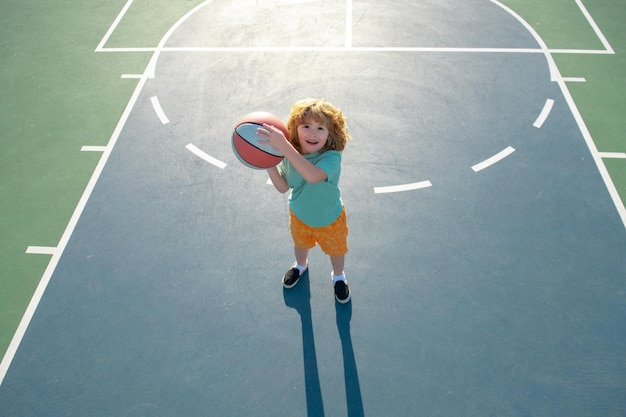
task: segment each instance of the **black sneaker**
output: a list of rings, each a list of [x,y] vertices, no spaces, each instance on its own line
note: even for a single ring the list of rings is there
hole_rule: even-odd
[[[348,303],[351,298],[349,286],[347,280],[340,280],[336,282],[335,281],[334,286],[335,298],[339,303],[344,304]]]
[[[295,262],[291,268],[287,271],[283,277],[282,282],[285,288],[289,289],[295,286],[298,282],[301,276],[308,271],[308,266],[301,274],[297,267]]]

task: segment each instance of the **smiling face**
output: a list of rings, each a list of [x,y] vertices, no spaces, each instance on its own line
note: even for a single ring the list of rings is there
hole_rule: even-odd
[[[311,98],[298,101],[292,106],[287,124],[289,135],[289,140],[300,154],[308,154],[316,152],[324,152],[330,150],[343,151],[347,140],[351,138],[347,130],[346,119],[340,110],[324,99]]]
[[[297,125],[297,135],[300,145],[302,154],[310,154],[321,151],[327,143],[329,135],[329,131],[326,125],[312,119],[305,119],[303,124]]]

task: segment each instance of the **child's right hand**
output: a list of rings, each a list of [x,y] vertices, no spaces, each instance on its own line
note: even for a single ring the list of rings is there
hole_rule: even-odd
[[[257,136],[266,139],[263,141],[259,141],[259,143],[264,144],[268,144],[272,146],[283,153],[284,153],[284,146],[289,143],[283,132],[279,129],[271,125],[267,124],[263,124],[263,126],[257,129]]]

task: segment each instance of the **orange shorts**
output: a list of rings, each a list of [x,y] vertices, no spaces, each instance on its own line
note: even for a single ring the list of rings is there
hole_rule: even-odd
[[[345,255],[348,251],[347,241],[348,229],[346,212],[345,207],[338,218],[330,225],[317,228],[306,225],[290,211],[290,231],[296,248],[303,249],[311,249],[318,243],[323,252],[330,256],[340,256]]]

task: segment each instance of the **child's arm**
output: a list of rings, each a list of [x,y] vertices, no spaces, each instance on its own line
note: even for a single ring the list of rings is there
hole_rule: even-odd
[[[322,169],[314,165],[300,154],[286,138],[280,130],[270,125],[264,124],[263,128],[259,128],[257,132],[267,140],[258,142],[272,145],[284,155],[307,183],[315,183],[323,181],[327,179],[327,173]]]
[[[279,172],[276,166],[270,168],[268,168],[267,171],[272,182],[275,187],[279,192],[283,193],[287,192],[290,188],[283,176]]]

